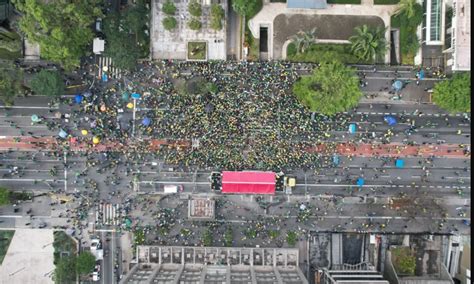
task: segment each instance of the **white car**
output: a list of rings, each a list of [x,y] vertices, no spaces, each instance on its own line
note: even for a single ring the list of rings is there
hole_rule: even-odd
[[[97,264],[94,269],[93,273],[92,274],[92,280],[95,281],[99,281],[100,279],[100,264]]]

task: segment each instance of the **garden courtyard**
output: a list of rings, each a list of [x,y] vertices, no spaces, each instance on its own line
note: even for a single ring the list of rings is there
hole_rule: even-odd
[[[256,16],[249,20],[249,27],[253,37],[260,38],[260,27],[268,27],[269,40],[268,41],[269,50],[268,59],[286,59],[286,46],[290,41],[291,37],[300,31],[305,31],[316,28],[316,37],[319,42],[334,43],[346,43],[350,36],[354,34],[354,28],[365,24],[374,28],[378,26],[386,27],[385,36],[387,42],[390,42],[390,17],[397,10],[397,5],[375,5],[364,1],[359,5],[330,5],[325,9],[290,9],[286,7],[286,3],[273,3],[265,4],[262,9]],[[390,53],[386,52],[384,62],[388,63],[390,59]]]
[[[212,60],[226,60],[226,31],[225,24],[226,12],[223,12],[222,28],[218,30],[211,28],[212,17],[211,16],[211,6],[201,5],[201,12],[199,16],[193,15],[189,10],[189,5],[192,0],[152,0],[152,24],[150,37],[151,45],[151,55],[152,59],[175,59],[184,60],[189,59],[188,42],[198,41],[207,43],[207,59]],[[163,5],[170,2],[175,9],[167,12]],[[224,11],[228,11],[224,0],[224,4],[220,4]],[[164,19],[168,19],[168,29],[165,28]]]

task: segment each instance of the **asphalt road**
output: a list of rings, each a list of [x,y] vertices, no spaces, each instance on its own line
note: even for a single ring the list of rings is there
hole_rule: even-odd
[[[366,220],[369,212],[374,220],[391,220],[393,230],[403,230],[407,219],[411,218],[409,231],[436,230],[428,220],[442,220],[441,212],[447,212],[451,219],[445,219],[450,225],[455,224],[459,230],[467,231],[468,227],[462,225],[462,219],[470,219],[470,197],[471,193],[470,180],[471,165],[468,157],[450,158],[436,156],[431,159],[416,157],[405,157],[405,168],[399,169],[394,166],[394,159],[383,160],[365,157],[341,157],[340,166],[320,168],[315,171],[305,171],[298,169],[288,172],[297,176],[297,185],[291,196],[278,193],[274,198],[283,199],[284,205],[293,208],[297,202],[320,202],[327,205],[326,198],[338,198],[343,201],[339,209],[328,209],[327,214],[313,217],[318,220],[317,230],[351,228],[351,222],[345,222],[351,218]],[[187,169],[183,172],[173,165],[165,165],[152,154],[146,155],[142,163],[119,163],[116,167],[110,162],[121,160],[120,155],[106,157],[100,153],[91,154],[87,157],[80,153],[67,152],[66,159],[57,153],[44,151],[35,153],[2,150],[0,154],[0,185],[19,191],[28,190],[40,193],[59,192],[74,193],[91,199],[123,204],[126,197],[134,195],[133,189],[151,193],[162,192],[164,184],[182,184],[185,192],[200,195],[210,195],[209,178],[209,170]],[[462,114],[449,114],[430,104],[390,102],[381,103],[362,102],[355,110],[341,115],[346,121],[332,125],[329,133],[331,141],[373,142],[382,144],[382,139],[389,129],[394,133],[389,142],[412,143],[420,145],[470,144],[470,117]],[[47,122],[59,122],[54,113],[72,114],[76,106],[65,104],[49,107],[47,97],[18,98],[14,107],[6,108],[0,105],[0,136],[23,136],[54,137],[58,134],[43,124],[31,124],[31,114],[43,116]],[[390,84],[394,71],[390,69],[372,72],[370,67],[358,67],[367,69],[366,79],[371,81],[365,89],[367,93],[376,92]],[[387,210],[389,200],[400,198],[427,202],[428,215],[418,214],[424,205],[401,215],[399,211]],[[22,212],[16,214],[6,209],[0,214],[1,226],[26,226],[28,217]],[[67,219],[45,211],[43,220],[50,225],[67,224]],[[113,276],[113,260],[109,258],[104,263],[104,281],[109,284]],[[412,97],[432,86],[434,80],[425,80],[422,86],[410,88]],[[388,127],[383,120],[383,115],[394,115],[399,121],[398,126]],[[401,68],[398,72],[400,78],[414,78],[414,71]],[[267,217],[283,214],[284,209],[271,209],[265,213]],[[357,124],[357,133],[353,135],[348,134],[347,126],[351,123]],[[354,183],[359,176],[365,178],[365,185],[359,189]],[[467,217],[458,217],[458,207],[467,208]],[[225,217],[229,222],[238,223],[243,220],[233,215]],[[404,132],[413,124],[417,129],[409,135]],[[243,218],[251,218],[256,214],[242,212]],[[90,164],[105,161],[99,167]],[[360,222],[353,222],[353,228],[360,226]],[[293,218],[295,213],[290,213],[287,218]],[[113,249],[117,244],[109,244]]]

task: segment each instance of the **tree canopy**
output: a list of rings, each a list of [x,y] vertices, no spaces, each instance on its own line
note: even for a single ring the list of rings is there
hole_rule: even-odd
[[[355,28],[355,35],[351,36],[349,39],[351,43],[351,50],[354,55],[361,60],[367,62],[371,62],[382,59],[387,49],[387,43],[385,37],[385,29],[379,26],[375,28],[370,28],[366,25],[362,25]]]
[[[340,61],[333,61],[331,62],[323,62],[320,67],[314,70],[312,75],[307,76],[303,76],[293,85],[293,92],[301,103],[312,111],[327,115],[332,115],[346,110],[353,107],[357,104],[362,93],[359,88],[358,80],[352,68],[344,66]]]
[[[224,10],[221,5],[217,4],[212,4],[211,7],[211,16],[210,27],[215,30],[221,30],[223,26],[222,25],[222,21],[224,18],[225,13]]]
[[[317,38],[316,35],[316,28],[313,28],[312,30],[304,32],[300,30],[297,34],[292,37],[293,43],[295,44],[297,53],[303,53],[308,49],[312,46],[311,45],[315,43]]]
[[[233,0],[232,3],[232,7],[236,13],[237,12],[240,15],[249,17],[250,18],[254,16],[254,15],[258,13],[262,6],[262,0]]]
[[[13,105],[15,97],[22,93],[23,89],[23,72],[19,69],[12,65],[8,65],[0,68],[0,100],[7,106]]]
[[[433,92],[433,100],[438,106],[451,112],[470,112],[471,108],[471,75],[469,71],[464,73],[456,73],[451,79],[442,81],[437,83],[434,87]]]
[[[95,256],[90,252],[89,251],[85,251],[81,253],[80,253],[76,260],[76,265],[77,271],[79,274],[84,275],[88,274],[92,272],[95,266],[96,260]]]
[[[56,265],[53,276],[55,283],[74,283],[76,280],[76,257],[74,256],[67,256],[61,258]]]
[[[53,97],[58,97],[64,94],[65,89],[65,85],[63,80],[61,76],[58,71],[55,71],[42,69],[39,73],[36,74],[31,82],[31,88],[36,95],[41,95]]]
[[[23,14],[19,21],[19,27],[29,40],[39,44],[42,58],[60,63],[65,69],[69,70],[79,66],[81,57],[85,55],[86,51],[94,36],[92,29],[92,25],[98,16],[102,15],[99,4],[101,0],[61,1],[12,0],[12,2],[19,11]]]

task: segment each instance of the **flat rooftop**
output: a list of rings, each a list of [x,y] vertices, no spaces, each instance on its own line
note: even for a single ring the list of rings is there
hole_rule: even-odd
[[[455,48],[454,63],[453,70],[457,70],[464,71],[470,70],[471,62],[471,55],[470,51],[471,43],[471,38],[470,31],[471,27],[470,23],[471,11],[471,0],[456,0],[455,15],[455,23],[453,23],[455,27],[455,39],[454,50]]]

